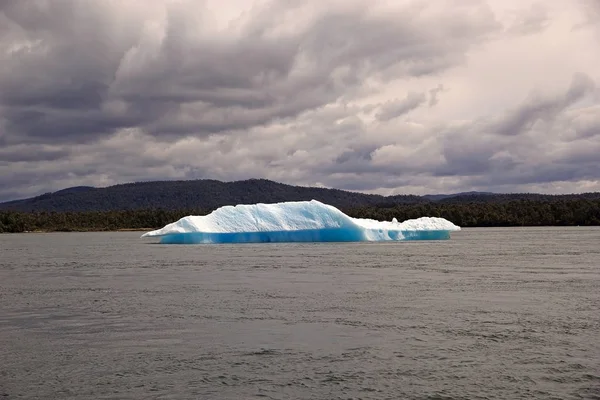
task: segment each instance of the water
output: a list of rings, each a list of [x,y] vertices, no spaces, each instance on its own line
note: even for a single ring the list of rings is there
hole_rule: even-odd
[[[453,234],[451,241],[390,243],[201,245],[195,246],[160,245],[137,239],[140,233],[113,233],[0,235],[0,398],[89,399],[600,399],[600,228],[524,228],[518,229],[469,229]]]

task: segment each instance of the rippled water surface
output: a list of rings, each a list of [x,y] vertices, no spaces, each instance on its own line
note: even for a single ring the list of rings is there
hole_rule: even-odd
[[[160,245],[138,239],[140,233],[92,233],[0,235],[0,398],[85,399],[600,399],[600,228],[467,229],[453,235],[450,241],[433,242],[322,244],[201,245],[192,246]]]

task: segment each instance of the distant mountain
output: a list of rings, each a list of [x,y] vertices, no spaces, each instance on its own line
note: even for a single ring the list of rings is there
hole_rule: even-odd
[[[75,186],[77,187],[72,187],[64,189],[58,191],[53,193],[55,195],[59,195],[73,193],[79,193],[95,189],[94,187],[90,186]]]
[[[26,199],[0,203],[0,210],[35,211],[95,211],[153,209],[195,209],[210,210],[226,205],[281,202],[286,201],[317,200],[342,208],[346,208],[370,205],[393,204],[412,204],[429,201],[419,196],[409,195],[385,196],[365,194],[334,189],[294,186],[263,179],[252,179],[244,181],[224,182],[213,180],[166,181],[130,183],[101,188],[83,187],[70,188]]]
[[[494,193],[488,192],[483,192],[471,191],[469,192],[463,192],[452,194],[431,194],[423,195],[422,197],[435,202],[438,201],[454,197],[461,196],[483,196],[494,195]]]
[[[525,193],[511,193],[507,194],[491,193],[476,193],[465,193],[443,198],[437,201],[437,203],[452,204],[479,203],[505,203],[517,201],[550,201],[548,202],[582,199],[586,199],[591,200],[600,199],[600,193],[596,192],[576,194],[552,195],[547,194]]]
[[[435,202],[443,204],[500,203],[515,201],[556,201],[581,198],[590,199],[600,199],[600,193],[591,193],[568,195],[518,194],[498,194],[483,192],[470,192],[419,196],[411,195],[402,195],[386,196],[366,194],[325,188],[294,186],[263,179],[252,179],[243,181],[227,182],[212,180],[164,181],[130,183],[101,188],[85,186],[72,187],[30,198],[0,203],[0,210],[31,211],[102,211],[152,209],[181,210],[203,210],[207,211],[226,205],[281,202],[285,201],[318,200],[342,209],[347,209],[368,206],[390,207],[400,204],[422,204]]]

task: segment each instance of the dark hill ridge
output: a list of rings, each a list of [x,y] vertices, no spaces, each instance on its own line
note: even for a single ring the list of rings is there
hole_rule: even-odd
[[[529,193],[512,193],[508,194],[496,193],[488,193],[474,194],[470,193],[464,194],[460,194],[453,196],[449,196],[441,199],[436,203],[449,204],[462,204],[475,203],[479,204],[486,203],[491,203],[495,204],[512,202],[517,201],[553,202],[560,201],[564,201],[580,199],[593,200],[600,199],[600,192],[591,192],[589,193],[556,195]]]
[[[224,182],[213,180],[166,181],[144,182],[121,184],[104,188],[71,188],[52,193],[47,193],[36,197],[4,203],[0,203],[0,210],[31,211],[97,211],[151,209],[197,209],[210,210],[227,205],[309,200],[313,199],[342,208],[372,205],[405,203],[410,204],[427,202],[427,200],[414,195],[388,197],[351,192],[335,189],[293,186],[263,179],[252,179],[244,181]]]
[[[405,195],[386,196],[365,194],[334,189],[294,186],[263,179],[252,179],[243,181],[225,182],[214,180],[163,181],[144,182],[121,184],[104,188],[96,188],[84,186],[69,188],[31,198],[0,203],[0,210],[31,211],[102,211],[152,209],[181,210],[210,210],[226,205],[281,202],[286,201],[317,200],[344,209],[368,206],[378,206],[383,207],[401,204],[445,203],[454,204],[477,203],[502,203],[517,200],[550,201],[582,198],[589,199],[600,199],[600,193],[589,193],[577,195],[507,194],[499,194],[475,192],[461,193],[453,195],[429,195],[425,196]]]
[[[460,196],[481,196],[494,195],[494,193],[488,192],[482,192],[473,191],[469,192],[463,192],[451,194],[428,194],[421,196],[429,200],[434,201],[438,201]]]
[[[72,187],[63,189],[53,193],[54,195],[61,194],[75,193],[79,193],[95,189],[94,187],[88,186],[75,186],[77,187]]]

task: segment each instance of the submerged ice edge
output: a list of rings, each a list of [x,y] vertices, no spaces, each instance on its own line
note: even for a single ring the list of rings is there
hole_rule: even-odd
[[[405,221],[400,224],[397,220],[387,221],[379,221],[368,219],[352,218],[334,207],[313,200],[311,201],[229,206],[222,207],[205,216],[187,216],[160,229],[146,233],[141,237],[161,237],[161,243],[253,243],[276,242],[342,242],[367,241],[435,240],[450,239],[450,231],[457,231],[461,228],[442,218],[426,217]]]
[[[397,241],[438,240],[445,240],[450,239],[450,231],[443,230],[431,231],[387,231],[383,232],[375,231],[355,231],[336,229],[322,229],[320,230],[288,231],[272,232],[250,232],[216,233],[194,232],[168,234],[160,237],[160,244],[198,244],[263,243],[310,242],[374,242]]]

